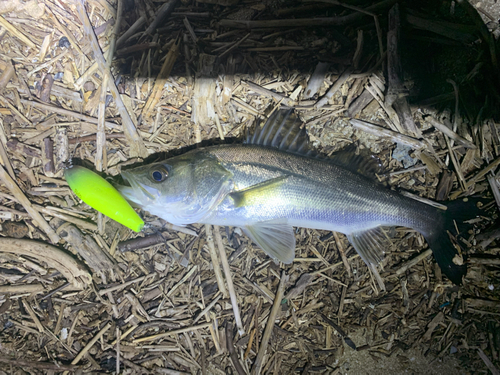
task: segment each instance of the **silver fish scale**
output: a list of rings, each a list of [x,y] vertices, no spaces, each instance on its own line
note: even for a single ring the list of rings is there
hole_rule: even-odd
[[[324,160],[306,157],[266,147],[251,145],[226,145],[197,150],[198,154],[207,153],[216,157],[224,168],[233,173],[233,180],[238,191],[283,176],[290,176],[277,186],[270,186],[267,195],[265,187],[261,188],[263,192],[254,196],[241,207],[236,207],[233,199],[230,195],[219,205],[213,214],[204,221],[213,224],[242,226],[254,222],[286,218],[291,225],[318,229],[339,231],[347,234],[360,230],[364,230],[381,225],[393,225],[409,227],[417,230],[425,235],[430,234],[440,216],[436,214],[436,209],[375,184],[366,178],[351,172]]]

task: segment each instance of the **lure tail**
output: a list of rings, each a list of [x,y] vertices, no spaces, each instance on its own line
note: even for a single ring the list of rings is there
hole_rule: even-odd
[[[424,236],[433,252],[435,258],[443,273],[455,284],[460,285],[467,271],[464,254],[460,254],[450,237],[450,234],[456,234],[456,228],[455,223],[460,224],[464,221],[469,220],[479,215],[480,209],[477,207],[478,199],[470,199],[452,201],[447,203],[447,210],[439,212],[441,216],[434,228],[428,234]]]

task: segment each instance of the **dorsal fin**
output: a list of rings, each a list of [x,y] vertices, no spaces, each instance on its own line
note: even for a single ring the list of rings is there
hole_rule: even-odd
[[[361,150],[359,154],[356,154],[356,144],[350,144],[350,145],[339,151],[332,154],[329,158],[331,162],[352,172],[362,175],[371,179],[374,179],[376,174],[381,174],[383,169],[381,160],[377,157],[371,154],[366,150]]]
[[[257,125],[253,131],[247,134],[245,144],[273,147],[284,151],[296,153],[306,156],[313,157],[317,157],[333,163],[343,168],[372,179],[378,174],[382,173],[382,166],[380,160],[372,155],[367,151],[363,150],[358,154],[355,153],[356,149],[356,145],[352,144],[341,150],[333,154],[328,158],[320,156],[310,147],[309,140],[305,127],[292,109],[279,109],[274,112],[263,125]]]
[[[309,156],[313,156],[313,152],[309,146],[309,139],[304,126],[292,109],[279,109],[274,112],[263,125],[257,125],[252,133],[248,134],[244,143],[277,148],[281,150]]]

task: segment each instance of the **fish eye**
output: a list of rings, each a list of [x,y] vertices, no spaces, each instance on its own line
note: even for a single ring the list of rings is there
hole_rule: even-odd
[[[163,182],[168,176],[168,171],[165,167],[161,166],[153,168],[150,172],[150,176],[153,182]]]

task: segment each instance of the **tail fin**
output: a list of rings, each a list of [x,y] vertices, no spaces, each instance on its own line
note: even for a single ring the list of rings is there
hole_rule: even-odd
[[[460,255],[456,247],[452,242],[448,233],[456,234],[456,227],[454,221],[460,224],[464,221],[469,220],[479,215],[480,209],[476,206],[480,199],[470,198],[446,202],[447,210],[441,212],[442,220],[439,221],[440,227],[433,230],[425,237],[429,245],[433,252],[434,256],[442,271],[453,283],[460,285],[467,271],[467,268],[463,254]]]

